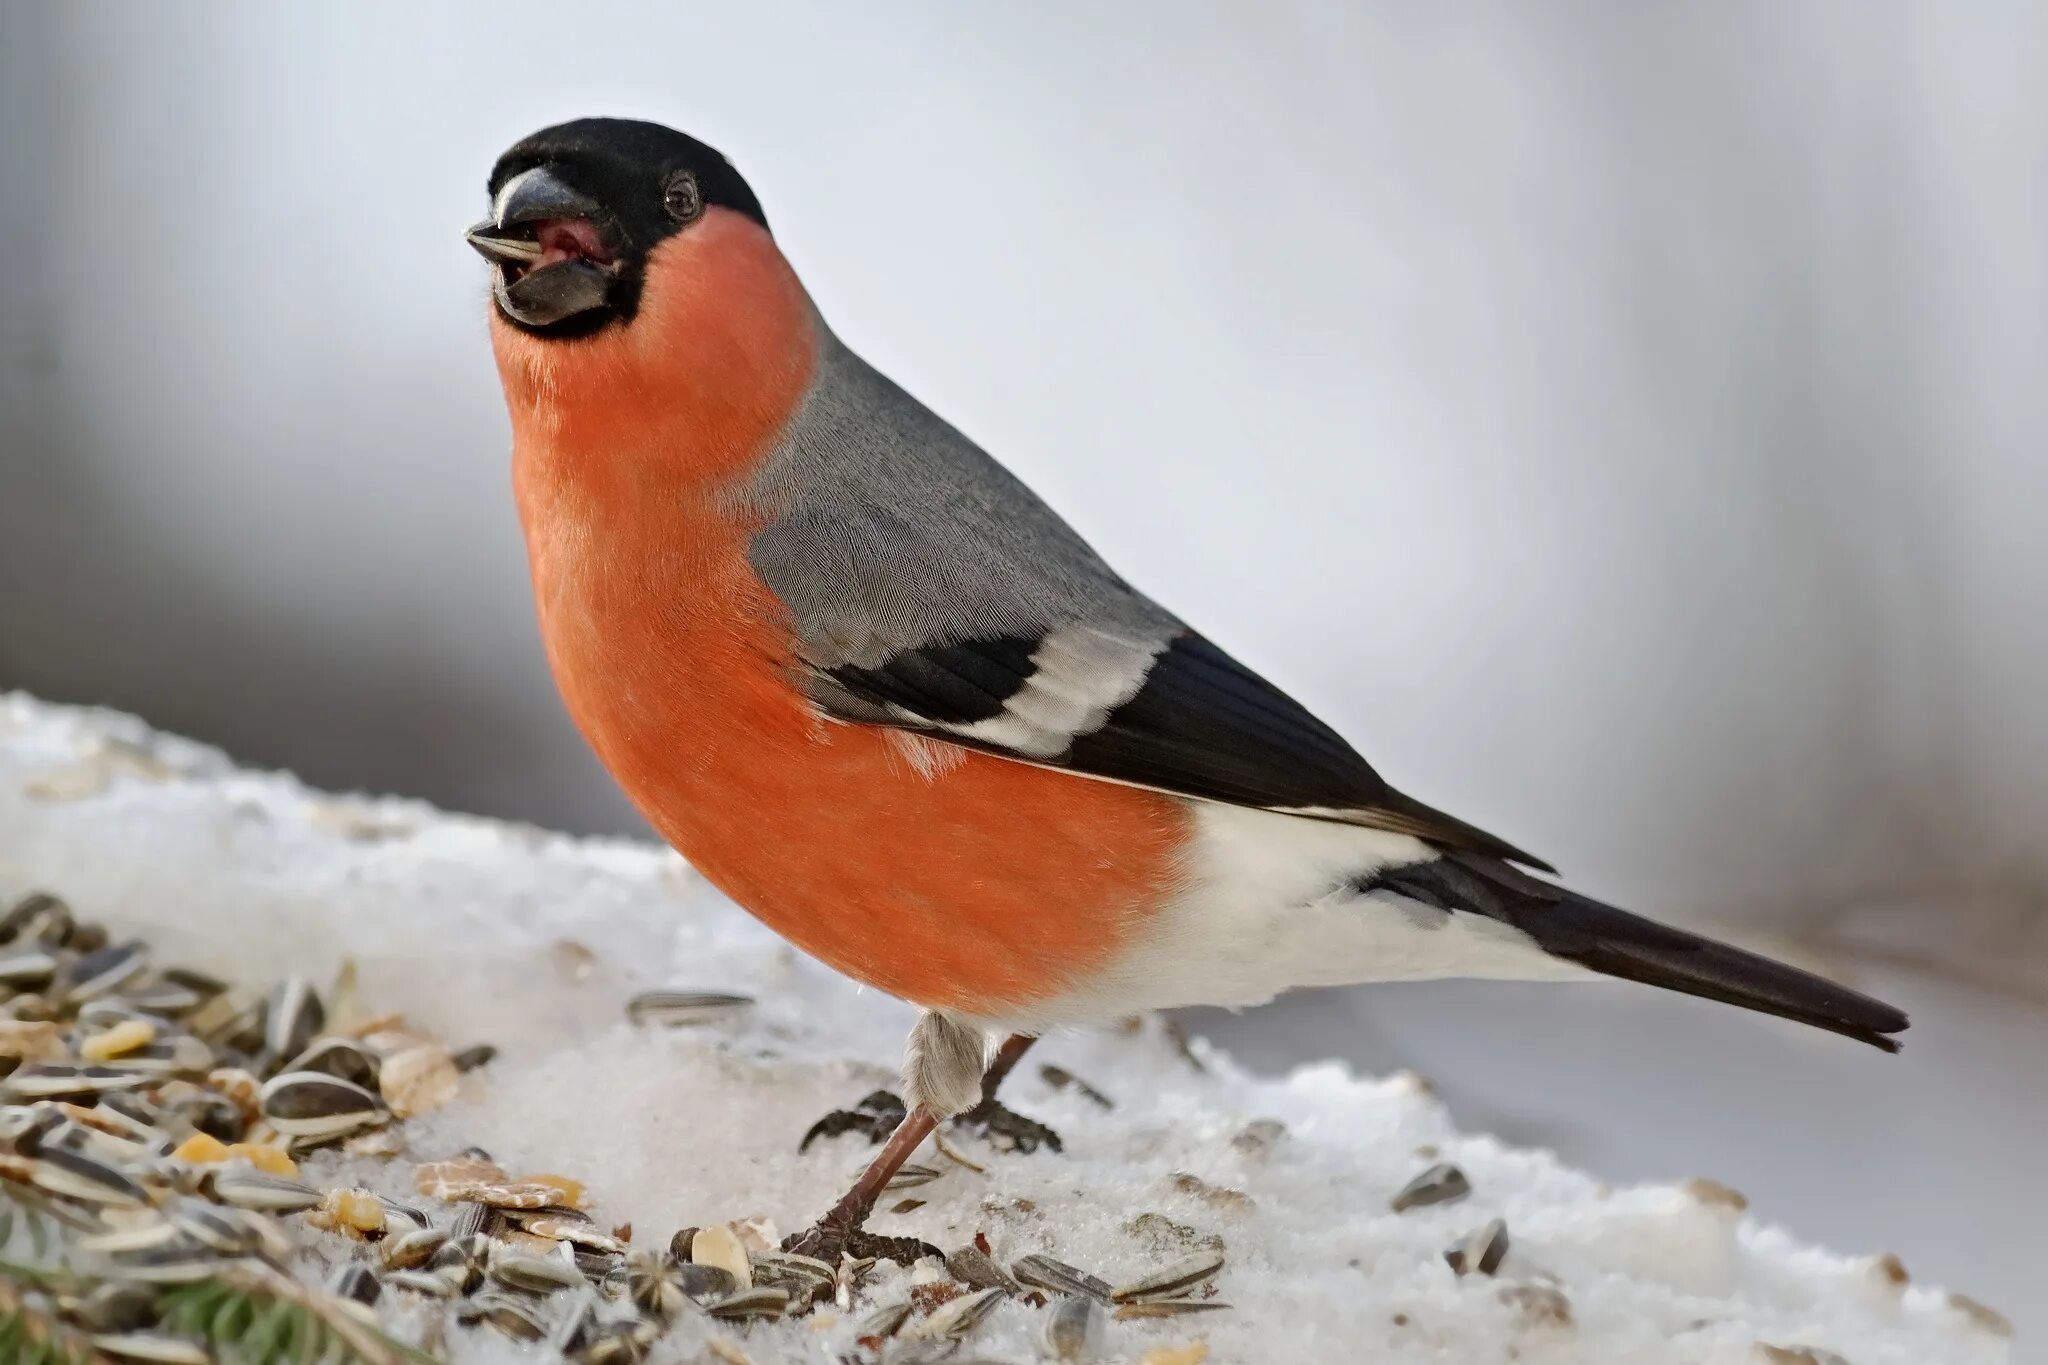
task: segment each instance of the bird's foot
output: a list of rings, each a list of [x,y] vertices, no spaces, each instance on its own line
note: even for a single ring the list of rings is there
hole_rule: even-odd
[[[881,1144],[904,1121],[907,1110],[901,1098],[887,1090],[877,1090],[865,1097],[852,1109],[835,1110],[825,1115],[807,1131],[799,1145],[799,1153],[804,1152],[816,1139],[836,1136],[849,1132],[858,1132],[867,1136],[872,1143]]]
[[[1017,1113],[992,1098],[987,1098],[952,1118],[953,1126],[981,1136],[999,1149],[1030,1153],[1044,1147],[1055,1153],[1063,1152],[1063,1143],[1056,1131],[1044,1124]]]
[[[943,1252],[937,1247],[916,1237],[891,1237],[871,1233],[858,1226],[849,1226],[829,1214],[809,1229],[786,1238],[782,1244],[782,1251],[811,1257],[836,1266],[842,1258],[889,1260],[908,1267],[924,1257],[943,1257]]]

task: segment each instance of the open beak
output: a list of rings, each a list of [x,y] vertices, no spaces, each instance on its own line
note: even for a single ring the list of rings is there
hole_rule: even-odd
[[[604,212],[596,202],[567,184],[549,166],[534,167],[507,181],[495,197],[490,218],[466,230],[465,240],[498,269],[494,292],[498,305],[511,319],[529,327],[544,327],[605,305],[616,262],[600,225]]]

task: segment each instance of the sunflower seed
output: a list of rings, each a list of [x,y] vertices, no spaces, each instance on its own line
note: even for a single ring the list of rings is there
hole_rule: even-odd
[[[140,1208],[149,1202],[148,1192],[127,1174],[117,1168],[70,1149],[46,1145],[31,1163],[30,1178],[39,1188],[90,1204]]]
[[[895,1336],[900,1330],[912,1311],[913,1304],[907,1300],[881,1306],[870,1313],[860,1323],[856,1332],[856,1338],[871,1337],[885,1339]]]
[[[74,1244],[78,1250],[89,1254],[108,1255],[138,1252],[170,1245],[180,1240],[181,1230],[166,1219],[149,1218],[80,1237]]]
[[[106,1258],[106,1277],[159,1284],[189,1283],[210,1278],[246,1263],[236,1258],[225,1258],[212,1249],[183,1243],[119,1254]]]
[[[378,1084],[379,1060],[358,1042],[348,1038],[329,1037],[317,1039],[282,1068],[286,1073],[305,1072],[321,1073],[347,1081],[366,1090],[375,1090]]]
[[[262,1045],[267,1056],[276,1063],[303,1053],[325,1024],[325,1010],[317,992],[304,977],[292,976],[279,984],[264,1003]]]
[[[251,1220],[244,1210],[217,1207],[198,1200],[184,1199],[168,1205],[163,1211],[167,1224],[189,1240],[229,1255],[240,1255],[255,1251],[264,1238],[257,1229],[268,1226],[257,1220]]]
[[[1049,1063],[1040,1067],[1041,1078],[1055,1090],[1072,1089],[1104,1110],[1114,1109],[1114,1103],[1103,1092],[1061,1067]]]
[[[443,1229],[425,1227],[386,1238],[379,1246],[380,1261],[386,1270],[413,1270],[425,1265],[448,1241],[448,1233]]]
[[[497,1054],[497,1048],[490,1044],[477,1044],[453,1054],[453,1063],[458,1072],[465,1073],[479,1068],[494,1060]]]
[[[1118,1307],[1113,1315],[1117,1321],[1124,1321],[1166,1318],[1229,1310],[1233,1305],[1215,1300],[1174,1299],[1126,1303]]]
[[[210,1183],[213,1194],[220,1201],[235,1207],[282,1214],[299,1212],[318,1206],[324,1198],[319,1191],[301,1182],[240,1165],[220,1167],[212,1173]]]
[[[975,1289],[999,1288],[1014,1292],[1018,1287],[1015,1281],[976,1246],[969,1243],[948,1254],[945,1259],[946,1266],[955,1279]]]
[[[369,1306],[377,1303],[382,1287],[368,1267],[360,1263],[349,1263],[338,1267],[329,1281],[328,1290],[339,1298]]]
[[[1200,1252],[1150,1274],[1114,1288],[1111,1292],[1111,1300],[1116,1303],[1173,1297],[1187,1292],[1217,1274],[1226,1262],[1221,1252]]]
[[[1053,1304],[1042,1331],[1042,1344],[1047,1353],[1059,1362],[1077,1362],[1086,1359],[1100,1331],[1099,1326],[1101,1309],[1094,1299],[1084,1296],[1065,1296]]]
[[[786,1283],[795,1282],[815,1287],[829,1287],[834,1277],[834,1266],[816,1258],[773,1250],[750,1252],[750,1267],[756,1282],[768,1280]]]
[[[762,1287],[741,1291],[706,1305],[706,1311],[715,1317],[731,1319],[774,1318],[783,1316],[790,1301],[790,1295],[782,1289]]]
[[[658,991],[638,993],[627,1004],[627,1017],[635,1024],[663,1027],[673,1027],[712,1021],[748,1008],[755,1002],[749,996],[712,992]]]
[[[46,952],[28,952],[0,959],[0,986],[18,989],[38,989],[52,982],[58,967],[57,960]]]
[[[730,1271],[720,1266],[685,1261],[677,1264],[674,1272],[678,1285],[687,1296],[699,1303],[729,1296],[738,1289],[737,1281]]]
[[[69,913],[60,899],[45,892],[35,892],[24,897],[0,918],[0,944],[5,944],[32,931],[32,927],[53,907],[64,912],[68,920]]]
[[[157,1291],[146,1285],[133,1282],[109,1282],[97,1286],[78,1300],[71,1313],[80,1326],[90,1332],[117,1333],[140,1329],[156,1319]]]
[[[693,1263],[718,1267],[731,1275],[739,1292],[752,1288],[751,1258],[730,1227],[719,1224],[701,1228],[693,1237],[690,1249],[690,1258]]]
[[[1401,1213],[1413,1208],[1455,1202],[1466,1198],[1471,1192],[1469,1180],[1457,1166],[1439,1162],[1425,1170],[1408,1182],[1390,1201],[1392,1212]]]
[[[1046,1255],[1034,1253],[1020,1259],[1011,1266],[1013,1277],[1021,1284],[1069,1295],[1084,1295],[1105,1304],[1110,1302],[1112,1287],[1098,1278]]]
[[[180,1018],[199,1008],[205,1001],[198,992],[168,980],[159,979],[154,981],[132,985],[124,990],[118,1002],[138,1011],[164,1018]]]
[[[883,1188],[888,1191],[905,1190],[922,1186],[938,1179],[946,1173],[942,1170],[921,1164],[905,1162]]]
[[[915,1339],[944,1338],[958,1340],[971,1333],[1008,1294],[1002,1288],[988,1288],[956,1297],[943,1304],[914,1326],[907,1335]]]
[[[281,1134],[312,1140],[337,1137],[387,1120],[390,1112],[378,1096],[346,1080],[318,1072],[285,1072],[265,1084],[259,1097],[264,1116]]]
[[[585,1282],[582,1273],[570,1262],[554,1256],[535,1256],[516,1253],[501,1253],[491,1256],[488,1272],[490,1277],[510,1288],[537,1295],[545,1295],[580,1286]]]
[[[625,1292],[636,1307],[646,1314],[665,1319],[674,1315],[688,1297],[684,1292],[675,1273],[675,1261],[664,1253],[639,1252],[629,1256],[625,1264]]]
[[[1456,1273],[1461,1276],[1472,1273],[1491,1275],[1497,1271],[1509,1249],[1509,1238],[1504,1221],[1496,1217],[1444,1252],[1444,1258]]]
[[[127,1360],[155,1362],[165,1365],[210,1365],[214,1358],[211,1352],[203,1343],[191,1338],[164,1333],[140,1332],[99,1334],[91,1338],[92,1346],[103,1354]]]
[[[140,941],[132,940],[126,943],[87,953],[73,961],[63,974],[63,999],[74,1005],[106,995],[141,974],[147,966],[147,950]]]
[[[121,1068],[59,1064],[40,1064],[20,1068],[0,1084],[0,1095],[12,1099],[38,1099],[76,1097],[90,1098],[112,1091],[141,1088],[156,1079],[147,1074]]]
[[[415,1270],[400,1270],[385,1274],[383,1281],[386,1288],[420,1294],[427,1297],[444,1299],[454,1297],[460,1290],[445,1277],[434,1273]]]
[[[127,1051],[109,1064],[115,1069],[143,1075],[151,1080],[173,1075],[202,1075],[212,1068],[216,1057],[211,1049],[197,1038],[182,1035]]]

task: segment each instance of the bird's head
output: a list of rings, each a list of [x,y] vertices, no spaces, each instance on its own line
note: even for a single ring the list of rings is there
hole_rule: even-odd
[[[553,447],[579,444],[615,460],[626,449],[683,450],[708,467],[757,446],[781,423],[808,380],[821,330],[809,298],[777,247],[752,189],[718,150],[657,123],[593,117],[545,129],[518,142],[500,157],[487,180],[491,216],[468,231],[466,240],[493,265],[493,341],[514,422],[535,421],[549,429]]]
[[[501,156],[489,176],[490,215],[467,232],[467,241],[495,267],[494,304],[506,323],[534,336],[565,339],[589,336],[615,324],[630,324],[641,309],[654,257],[670,243],[701,237],[768,237],[765,216],[750,186],[718,151],[687,135],[650,122],[593,117],[557,125],[524,138]]]

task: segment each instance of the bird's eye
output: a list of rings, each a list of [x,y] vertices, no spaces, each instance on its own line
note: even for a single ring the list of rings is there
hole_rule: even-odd
[[[704,204],[701,190],[694,173],[684,170],[671,177],[664,190],[664,209],[678,223],[686,224],[698,217],[703,210]]]

